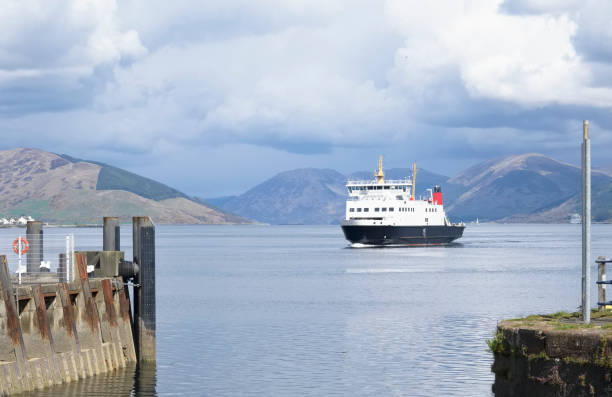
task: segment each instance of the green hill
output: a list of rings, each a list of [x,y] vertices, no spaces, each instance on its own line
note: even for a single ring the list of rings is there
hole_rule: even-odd
[[[97,163],[103,167],[100,170],[96,186],[96,190],[123,190],[131,192],[143,197],[158,201],[174,198],[187,198],[187,196],[181,192],[156,181],[138,175],[118,168],[100,163]]]

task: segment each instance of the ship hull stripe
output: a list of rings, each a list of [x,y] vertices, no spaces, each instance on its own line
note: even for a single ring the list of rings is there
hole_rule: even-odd
[[[447,226],[407,226],[363,225],[341,225],[342,229],[347,240],[353,243],[357,243],[369,245],[442,245],[447,244],[461,237],[465,227],[457,225]]]

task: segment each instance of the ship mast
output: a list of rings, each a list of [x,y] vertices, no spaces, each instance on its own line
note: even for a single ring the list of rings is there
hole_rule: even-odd
[[[380,155],[378,165],[378,169],[379,170],[375,171],[374,175],[377,179],[377,183],[379,184],[383,184],[384,182],[383,162],[383,157],[384,156]]]
[[[416,160],[413,165],[413,169],[412,188],[412,192],[411,199],[414,200],[415,198],[415,192],[416,174]]]

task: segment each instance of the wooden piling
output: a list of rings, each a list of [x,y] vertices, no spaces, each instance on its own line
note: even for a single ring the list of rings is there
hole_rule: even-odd
[[[155,285],[155,226],[149,217],[144,217],[133,217],[133,261],[139,265],[139,272],[136,276],[136,286],[134,290],[134,334],[136,353],[138,361],[156,361],[156,308]]]
[[[103,251],[120,251],[120,226],[118,217],[103,217]]]
[[[40,266],[43,259],[43,233],[42,222],[38,221],[28,221],[26,228],[26,236],[30,246],[27,255],[27,273],[35,273],[40,272]]]
[[[33,296],[36,308],[37,322],[41,340],[44,345],[44,350],[49,367],[52,383],[57,384],[61,383],[61,378],[58,361],[56,355],[56,351],[53,337],[47,316],[46,304],[41,284],[32,287],[32,296]]]
[[[5,309],[7,320],[7,330],[13,345],[16,363],[14,367],[15,375],[14,379],[18,381],[19,385],[15,387],[18,391],[30,389],[29,367],[24,340],[18,314],[18,310],[14,299],[11,281],[7,263],[6,256],[2,255],[0,258],[0,283],[2,290],[2,297],[4,301]]]
[[[81,287],[81,293],[83,297],[83,301],[85,313],[85,317],[87,324],[93,338],[91,338],[93,347],[94,358],[97,362],[95,365],[95,372],[98,373],[107,371],[106,364],[104,357],[98,310],[91,292],[87,271],[87,262],[84,254],[80,253],[76,253],[76,259]]]

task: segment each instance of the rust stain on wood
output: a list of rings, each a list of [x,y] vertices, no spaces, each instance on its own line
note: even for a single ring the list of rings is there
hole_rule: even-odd
[[[95,303],[92,297],[88,279],[86,259],[84,253],[78,253],[76,256],[79,273],[83,294],[85,301],[85,320],[93,334],[99,333],[99,321]]]
[[[120,309],[120,315],[124,322],[126,321],[130,322],[130,307],[126,297],[125,292],[123,288],[118,288],[119,297]]]
[[[101,285],[103,292],[107,316],[111,327],[117,327],[117,317],[114,305],[113,304],[113,299],[111,285],[109,279],[104,279],[101,281]]]
[[[3,291],[3,299],[4,299],[7,318],[7,326],[13,345],[17,345],[20,344],[19,329],[20,325],[19,320],[11,303],[11,298],[8,293],[4,288]]]
[[[11,292],[12,287],[10,283],[11,282],[9,277],[6,256],[0,256],[0,276],[2,287],[2,294],[5,306],[7,321],[7,328],[13,345],[20,345],[20,327],[19,318],[16,312],[16,309],[13,303],[13,298]]]
[[[36,311],[39,331],[42,339],[45,340],[49,339],[46,314],[46,307],[43,293],[42,292],[42,286],[38,285],[37,287],[33,287],[33,293],[37,295],[37,299],[35,299],[36,307]]]
[[[61,288],[63,292],[61,297],[64,319],[64,324],[67,334],[71,337],[73,333],[73,325],[75,322],[74,309],[72,305],[67,283],[60,283],[59,287]]]
[[[87,268],[87,264],[85,254],[81,253],[77,253],[76,255],[78,271],[79,271],[79,277],[81,281],[86,280],[88,279]]]

